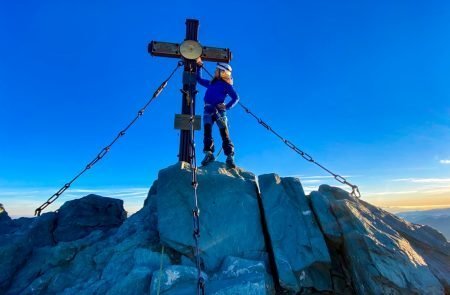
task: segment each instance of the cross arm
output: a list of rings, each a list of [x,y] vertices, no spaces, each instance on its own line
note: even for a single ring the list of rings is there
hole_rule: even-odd
[[[176,58],[182,58],[180,51],[180,44],[176,43],[165,42],[155,41],[151,41],[148,46],[148,52],[153,56],[158,56]],[[231,51],[227,48],[221,48],[205,46],[202,46],[202,53],[201,58],[205,61],[224,62],[228,63],[231,61],[232,55]]]

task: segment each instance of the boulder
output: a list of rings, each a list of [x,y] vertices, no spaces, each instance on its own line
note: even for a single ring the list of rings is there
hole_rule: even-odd
[[[57,226],[54,232],[55,239],[58,241],[73,241],[84,237],[94,230],[106,230],[117,227],[122,224],[126,217],[126,212],[123,207],[123,201],[117,199],[101,197],[101,196],[91,194],[80,199],[69,201],[64,204],[59,210],[58,213]]]
[[[258,180],[264,213],[275,261],[280,284],[283,288],[292,292],[309,289],[320,291],[333,291],[330,275],[331,261],[324,238],[306,197],[299,179],[291,177],[280,177],[274,174],[259,175]]]
[[[224,163],[214,162],[205,167],[198,168],[198,199],[200,210],[200,243],[201,257],[206,271],[215,271],[226,256],[234,256],[243,258],[260,260],[267,256],[261,224],[261,218],[257,200],[255,176],[240,169],[228,169]],[[159,172],[156,191],[158,226],[161,242],[180,253],[193,259],[194,247],[192,210],[194,206],[194,201],[190,166],[186,163],[180,162]]]

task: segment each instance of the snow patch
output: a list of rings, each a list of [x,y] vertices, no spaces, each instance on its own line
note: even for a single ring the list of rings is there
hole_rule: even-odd
[[[175,281],[181,277],[180,274],[180,272],[172,270],[171,271],[170,269],[166,271],[167,277],[167,282],[164,284],[168,286],[172,285]]]

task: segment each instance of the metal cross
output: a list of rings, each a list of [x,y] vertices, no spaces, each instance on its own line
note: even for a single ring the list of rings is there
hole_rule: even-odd
[[[197,57],[201,57],[203,61],[230,62],[231,58],[231,51],[227,48],[220,48],[203,46],[198,43],[198,33],[199,21],[195,19],[186,19],[186,34],[185,41],[180,44],[167,42],[151,41],[148,46],[148,52],[153,56],[169,57],[174,58],[179,58],[183,59],[184,63],[182,98],[182,106],[181,115],[176,115],[175,120],[175,128],[180,130],[180,143],[178,156],[180,161],[190,162],[191,136],[189,129],[190,109],[190,103],[193,101],[195,113],[196,78],[197,65],[195,61]],[[194,124],[197,131],[201,128],[200,116],[195,116]]]

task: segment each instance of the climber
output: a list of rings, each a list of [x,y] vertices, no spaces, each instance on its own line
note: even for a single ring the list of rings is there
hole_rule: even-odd
[[[238,103],[239,97],[233,87],[233,79],[231,75],[232,69],[230,65],[225,63],[217,63],[217,65],[213,79],[210,81],[202,78],[202,68],[203,64],[200,56],[197,60],[198,69],[197,70],[197,80],[199,84],[207,88],[204,98],[204,111],[203,115],[204,129],[204,149],[205,157],[202,162],[203,166],[215,160],[214,154],[214,142],[212,136],[212,126],[215,121],[219,128],[222,141],[222,145],[224,152],[227,157],[226,162],[227,166],[231,168],[236,168],[234,160],[234,146],[230,138],[227,122],[226,111],[230,109]],[[225,104],[226,95],[230,96],[231,100]]]

